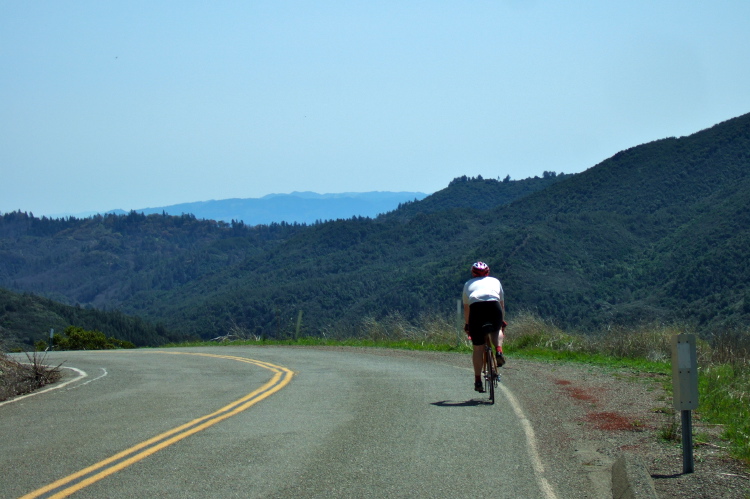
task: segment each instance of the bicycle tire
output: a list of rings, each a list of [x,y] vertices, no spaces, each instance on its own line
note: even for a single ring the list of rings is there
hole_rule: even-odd
[[[494,357],[490,348],[486,348],[486,368],[485,375],[487,390],[489,394],[489,398],[490,404],[495,404],[495,390],[496,370]]]

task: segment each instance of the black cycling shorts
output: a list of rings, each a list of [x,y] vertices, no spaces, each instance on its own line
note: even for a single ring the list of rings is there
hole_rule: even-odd
[[[469,333],[472,339],[473,345],[484,345],[487,334],[499,331],[501,329],[503,321],[503,312],[499,301],[488,301],[484,302],[476,302],[470,305],[469,322]]]

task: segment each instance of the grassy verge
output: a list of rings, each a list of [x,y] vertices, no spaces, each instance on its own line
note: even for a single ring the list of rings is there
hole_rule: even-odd
[[[458,334],[455,322],[443,318],[426,317],[414,324],[410,324],[397,313],[382,320],[367,318],[354,330],[322,330],[319,336],[294,338],[291,334],[286,339],[272,339],[245,334],[232,335],[209,342],[189,342],[165,345],[165,347],[205,346],[212,345],[295,345],[318,346],[348,346],[390,348],[416,350],[470,352],[470,347],[463,333]]]
[[[470,348],[464,344],[443,344],[424,342],[411,340],[354,338],[338,340],[314,337],[300,337],[302,338],[281,340],[273,339],[237,339],[217,342],[213,341],[209,342],[199,341],[164,345],[162,348],[208,346],[237,346],[250,345],[257,346],[261,345],[268,346],[340,346],[386,348],[413,350],[452,352],[470,352]]]
[[[730,364],[720,364],[706,367],[702,372],[699,378],[700,412],[706,421],[724,426],[723,437],[731,442],[733,454],[741,458],[750,465],[750,371],[746,366],[740,367]]]
[[[660,325],[635,329],[611,329],[598,335],[569,334],[535,316],[524,316],[515,321],[514,328],[507,331],[507,352],[513,355],[541,359],[574,361],[613,367],[622,367],[647,372],[667,374],[665,389],[671,394],[671,339],[676,334],[690,331],[680,327]],[[729,442],[732,455],[750,465],[750,331],[734,332],[714,337],[709,341],[699,340],[697,345],[699,368],[699,405],[696,414],[703,422],[724,427],[722,437]],[[664,438],[673,440],[680,438],[676,423],[673,428],[665,430]]]

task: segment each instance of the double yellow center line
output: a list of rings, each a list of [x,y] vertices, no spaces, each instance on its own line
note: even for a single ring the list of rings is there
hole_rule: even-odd
[[[251,364],[273,371],[273,377],[266,383],[252,392],[212,413],[194,420],[147,440],[97,463],[25,495],[20,499],[43,498],[64,498],[173,444],[243,411],[280,390],[290,382],[294,373],[290,369],[265,362],[241,357],[187,352],[158,352],[163,354],[191,355],[233,360]]]

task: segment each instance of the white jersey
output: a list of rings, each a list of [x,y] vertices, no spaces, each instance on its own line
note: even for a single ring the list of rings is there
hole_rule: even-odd
[[[483,277],[477,277],[470,280],[465,283],[463,291],[463,304],[470,305],[477,302],[495,301],[504,302],[504,293],[500,281],[493,277],[485,276]]]

